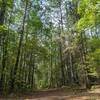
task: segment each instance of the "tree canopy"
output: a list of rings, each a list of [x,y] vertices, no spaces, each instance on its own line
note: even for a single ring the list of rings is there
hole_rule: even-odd
[[[95,79],[97,83],[100,83],[100,76],[100,0],[0,0],[0,92],[6,94],[12,92],[33,91],[37,89],[53,88],[58,87],[73,85],[75,84],[81,86],[89,87]]]

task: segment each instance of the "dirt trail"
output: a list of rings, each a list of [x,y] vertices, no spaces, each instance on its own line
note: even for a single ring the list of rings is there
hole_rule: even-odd
[[[50,91],[45,91],[38,94],[35,94],[35,96],[29,98],[23,99],[26,100],[100,100],[100,88],[97,88],[91,91],[74,93],[73,91],[73,93],[62,91],[64,90]]]
[[[73,92],[69,90],[66,91],[65,89],[56,89],[41,91],[35,92],[30,95],[26,96],[28,95],[22,96],[24,97],[19,97],[15,99],[16,98],[12,98],[6,99],[8,98],[4,99],[0,99],[1,100],[100,100],[100,87],[98,87],[90,91],[80,91],[76,92],[76,91]]]

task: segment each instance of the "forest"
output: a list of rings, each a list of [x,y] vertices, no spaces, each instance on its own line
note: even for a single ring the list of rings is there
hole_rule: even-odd
[[[89,89],[94,85],[100,85],[100,0],[0,0],[0,94],[6,95],[10,93],[14,93],[33,92],[37,90],[48,89],[60,88],[68,86],[79,87]]]

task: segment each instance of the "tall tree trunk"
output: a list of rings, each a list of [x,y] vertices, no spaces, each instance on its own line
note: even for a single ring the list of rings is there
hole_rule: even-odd
[[[64,68],[63,60],[62,49],[62,44],[60,40],[59,44],[59,50],[60,56],[60,60],[61,74],[61,86],[65,85],[65,81]],[[61,35],[63,31],[63,21],[62,14],[62,10],[61,6],[62,0],[59,1],[60,17],[59,27],[60,31],[59,33],[59,37],[61,40]]]
[[[54,86],[53,85],[53,66],[52,53],[52,34],[51,37],[51,46],[50,50],[51,48],[50,53],[51,51],[50,60],[50,87]]]
[[[71,84],[75,83],[74,82],[74,78],[73,67],[72,57],[72,53],[70,51],[69,57],[70,67],[71,79]]]
[[[28,0],[26,0],[25,11],[23,19],[22,28],[21,32],[20,33],[20,38],[19,42],[17,55],[15,65],[13,72],[13,76],[11,76],[11,90],[15,89],[14,88],[15,80],[16,76],[19,63],[20,56],[22,44],[24,35],[25,23],[26,18],[27,14]]]
[[[4,54],[0,57],[2,57],[2,65],[1,63],[2,67],[2,70],[0,82],[0,90],[4,89],[3,88],[3,82],[4,74],[4,70],[6,65],[6,61],[7,47],[7,36],[5,32],[3,30],[2,34],[3,33],[1,37],[0,38],[0,39],[2,43],[1,42],[2,47],[0,48],[2,48],[1,52],[2,50],[1,54]],[[6,0],[2,0],[0,12],[0,25],[3,25],[4,23],[6,10],[6,3],[7,1]]]
[[[85,33],[81,32],[80,35],[80,60],[82,68],[83,73],[82,71],[83,75],[84,73],[83,78],[83,85],[86,89],[87,85],[89,85],[88,74],[86,68],[87,67],[85,63],[86,59],[85,55],[86,57],[85,52],[84,40],[83,35]]]

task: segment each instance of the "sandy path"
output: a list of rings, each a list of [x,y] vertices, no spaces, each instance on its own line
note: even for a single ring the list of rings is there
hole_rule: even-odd
[[[65,89],[59,89],[53,90],[55,89],[52,90],[40,91],[30,94],[32,95],[27,95],[20,97],[19,97],[15,99],[14,97],[12,98],[0,99],[1,100],[100,100],[100,87],[98,88],[96,88],[90,91],[85,92],[87,91],[81,92],[82,91],[78,92],[71,92],[67,90],[67,91],[66,93]]]
[[[94,89],[90,91],[84,92],[72,93],[68,92],[68,93],[63,90],[58,90],[56,91],[57,90],[53,91],[44,91],[37,94],[37,93],[33,96],[29,97],[31,98],[26,98],[23,100],[100,100],[100,88],[95,88],[97,89]]]

